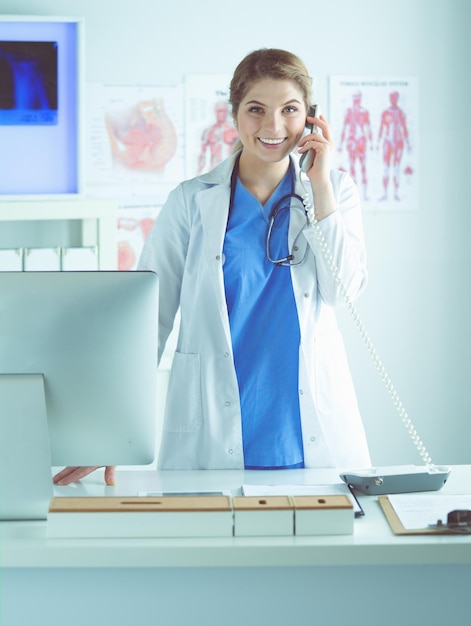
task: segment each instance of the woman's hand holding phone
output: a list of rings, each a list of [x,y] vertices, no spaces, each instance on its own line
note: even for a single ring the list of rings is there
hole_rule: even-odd
[[[315,215],[318,221],[332,213],[336,208],[330,176],[334,148],[330,127],[325,117],[319,113],[318,105],[310,107],[306,121],[306,130],[298,145],[301,151],[300,166],[301,170],[305,172],[310,180],[313,192]]]

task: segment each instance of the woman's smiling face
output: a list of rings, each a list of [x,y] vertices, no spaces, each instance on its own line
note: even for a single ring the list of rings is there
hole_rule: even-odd
[[[278,162],[286,158],[296,146],[303,132],[306,120],[306,109],[302,93],[296,83],[290,80],[262,79],[252,84],[239,106],[236,120],[240,139],[244,147],[245,155],[268,163],[273,162]]]

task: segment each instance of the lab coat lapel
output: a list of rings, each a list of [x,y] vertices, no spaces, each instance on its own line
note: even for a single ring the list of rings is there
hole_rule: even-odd
[[[202,248],[213,286],[221,318],[230,344],[230,330],[225,296],[223,272],[223,244],[226,230],[230,197],[230,188],[226,185],[216,185],[198,192],[196,200],[201,217],[203,237]]]
[[[197,195],[197,202],[201,217],[203,229],[205,246],[205,251],[210,255],[221,254],[227,224],[230,195],[230,191],[228,187],[221,185],[217,185],[201,190]]]
[[[305,237],[299,236],[306,225],[306,216],[300,201],[293,198],[291,202],[290,221],[288,238],[289,242],[289,248],[294,255],[294,260],[297,261],[304,258],[308,243]],[[300,184],[296,174],[295,193],[301,197],[305,194],[305,191]],[[296,246],[297,250],[294,248],[296,238]]]

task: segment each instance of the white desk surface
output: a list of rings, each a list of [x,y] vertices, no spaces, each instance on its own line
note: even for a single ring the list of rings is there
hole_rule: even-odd
[[[210,539],[204,538],[159,539],[145,538],[99,539],[48,539],[46,535],[46,522],[2,522],[0,526],[0,544],[1,564],[3,568],[95,568],[112,567],[116,568],[290,566],[471,564],[471,536],[394,536],[381,510],[376,497],[359,495],[359,499],[366,515],[355,520],[353,535],[321,537],[221,538]],[[116,487],[106,487],[103,483],[103,471],[97,471],[79,483],[65,487],[55,487],[55,496],[71,496],[136,495],[141,491],[229,491],[235,495],[243,484],[322,484],[339,482],[337,470],[293,470],[269,472],[257,471],[147,471],[118,469]],[[455,466],[445,487],[438,493],[463,494],[471,492],[471,466]]]

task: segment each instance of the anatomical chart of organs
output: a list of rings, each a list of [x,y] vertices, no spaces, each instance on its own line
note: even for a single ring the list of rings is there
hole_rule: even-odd
[[[208,171],[231,154],[238,135],[234,126],[229,101],[229,90],[230,76],[220,75],[186,75],[185,80],[185,104],[186,166],[186,174],[189,178]]]
[[[119,205],[134,205],[137,201],[161,205],[171,189],[184,178],[183,101],[181,85],[113,85],[89,83],[87,87],[87,192],[91,195],[119,198]]]
[[[118,212],[118,227],[117,234],[118,256],[118,269],[126,271],[135,270],[146,239],[161,208],[151,207],[121,207]]]
[[[350,172],[360,191],[363,209],[376,211],[391,210],[396,211],[419,210],[418,101],[418,85],[416,77],[374,77],[336,76],[329,79],[330,103],[329,121],[335,133],[336,153],[334,167]]]

